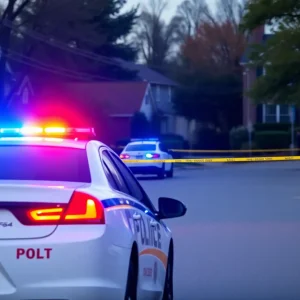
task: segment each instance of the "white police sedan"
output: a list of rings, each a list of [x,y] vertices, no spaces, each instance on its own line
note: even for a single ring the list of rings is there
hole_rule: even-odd
[[[120,157],[131,170],[134,174],[145,175],[157,175],[161,179],[165,178],[165,176],[169,177],[173,177],[174,167],[172,162],[153,162],[153,160],[173,159],[173,158],[166,146],[161,142],[157,139],[153,138],[154,139],[132,139],[130,143],[125,147],[120,155]],[[126,162],[126,160],[145,160],[142,162],[135,163],[131,162]]]
[[[28,128],[0,128],[0,300],[38,299],[65,300],[173,299],[173,274],[174,246],[172,233],[162,220],[183,216],[186,212],[186,207],[179,201],[168,198],[160,198],[158,211],[154,206],[136,179],[115,153],[110,148],[98,141],[87,139],[81,140],[80,135],[92,133],[91,129],[79,129],[26,127]]]

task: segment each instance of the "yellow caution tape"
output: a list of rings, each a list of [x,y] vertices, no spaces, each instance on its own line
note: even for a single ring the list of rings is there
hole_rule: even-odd
[[[296,161],[300,160],[300,156],[279,156],[277,157],[251,157],[229,158],[215,158],[193,159],[159,159],[151,160],[147,159],[139,160],[122,160],[126,163],[159,163],[163,162],[170,163],[215,163],[248,162],[255,162],[276,161]]]
[[[300,149],[300,148],[296,148],[292,149],[290,148],[286,148],[288,149],[265,149],[241,150],[192,150],[174,149],[170,149],[171,151],[176,152],[180,152],[197,153],[235,153],[254,152],[282,152],[295,151],[299,151]]]
[[[187,149],[169,149],[174,152],[189,153],[247,153],[251,152],[255,153],[262,152],[281,152],[296,151],[300,151],[300,148],[292,148],[294,149],[289,148],[286,148],[282,149],[257,149],[233,150],[229,150],[231,149],[225,150],[207,150]],[[112,145],[111,144],[111,148],[117,148],[121,149],[125,148],[124,146],[120,146],[116,147]]]

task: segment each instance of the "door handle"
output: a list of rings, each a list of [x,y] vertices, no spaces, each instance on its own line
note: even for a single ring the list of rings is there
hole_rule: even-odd
[[[150,223],[150,224],[152,227],[156,227],[158,223],[159,222],[153,221],[155,220],[151,220]]]
[[[141,219],[141,215],[136,213],[133,214],[133,219],[136,220],[140,220]]]

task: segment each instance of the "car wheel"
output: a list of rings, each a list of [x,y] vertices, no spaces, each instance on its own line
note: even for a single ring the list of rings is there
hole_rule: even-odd
[[[132,253],[130,260],[129,266],[127,279],[126,292],[124,300],[137,300],[137,293],[138,273],[138,269],[135,257]]]
[[[167,268],[166,273],[166,277],[165,281],[163,297],[162,300],[173,300],[173,251],[171,250],[169,254]]]
[[[172,163],[170,171],[167,172],[167,176],[168,178],[172,178],[174,174],[174,168],[173,163]]]
[[[166,171],[165,173],[165,164],[163,163],[162,167],[159,171],[157,175],[159,179],[164,179]]]

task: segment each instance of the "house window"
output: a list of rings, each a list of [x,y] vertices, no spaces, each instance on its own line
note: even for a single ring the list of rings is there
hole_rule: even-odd
[[[160,100],[160,87],[158,84],[156,87],[156,101],[159,102]]]
[[[28,104],[29,98],[29,92],[27,88],[26,87],[23,91],[22,99],[22,103],[24,104]]]
[[[147,92],[145,99],[145,104],[149,104],[149,95]]]
[[[170,103],[172,100],[172,89],[170,86],[168,89],[168,95],[169,99],[168,97]]]
[[[289,123],[291,122],[290,109],[290,105],[281,104],[283,105],[269,104],[264,104],[263,107],[263,122],[266,123]],[[262,75],[266,75],[266,70],[264,67],[263,70]]]
[[[266,123],[290,123],[290,106],[288,105],[277,105],[271,104],[273,105],[265,104],[263,106],[263,122]]]

